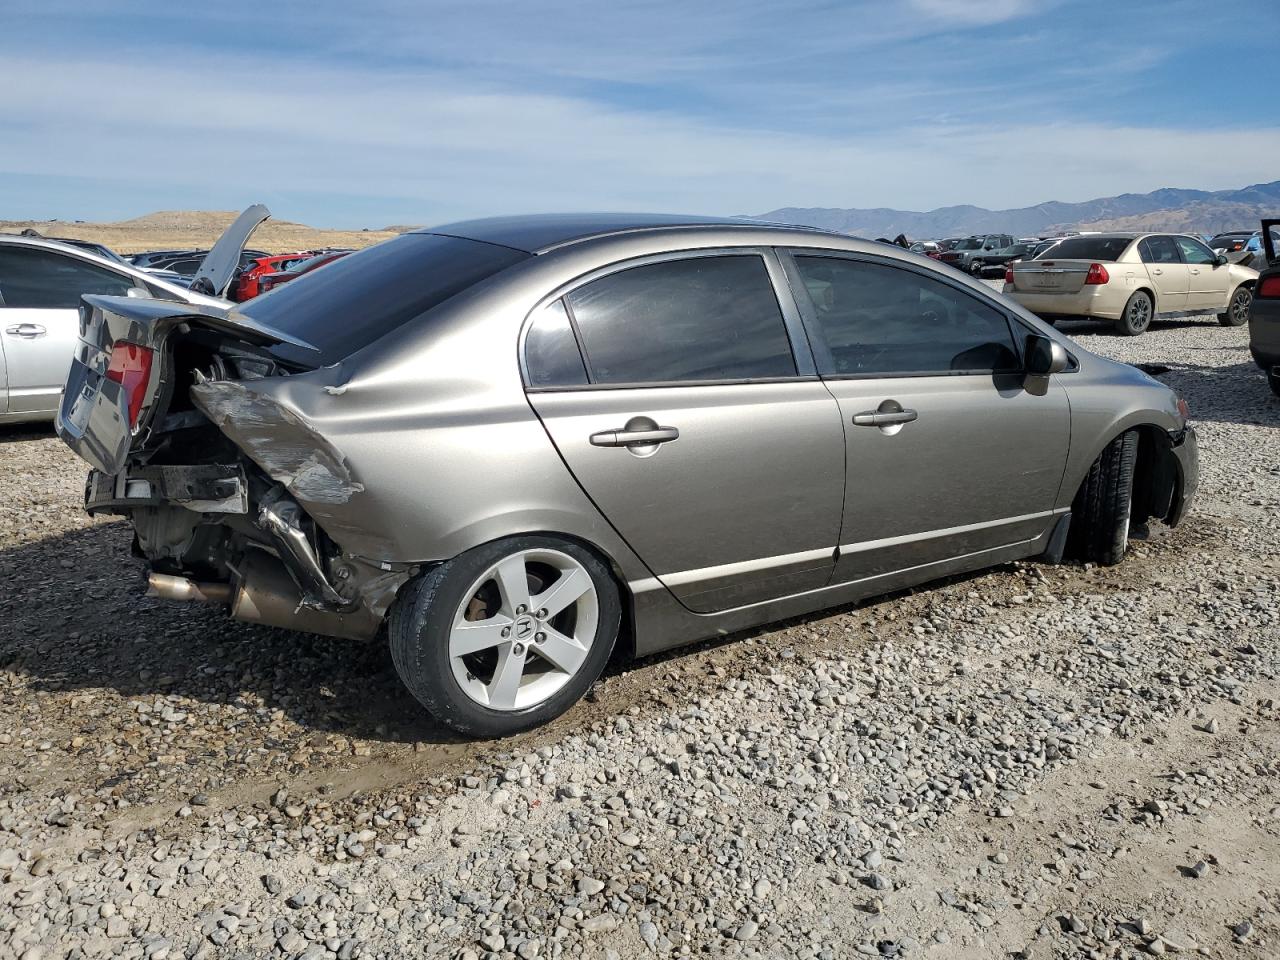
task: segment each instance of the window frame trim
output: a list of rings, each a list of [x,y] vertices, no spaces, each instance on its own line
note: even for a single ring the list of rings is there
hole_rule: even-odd
[[[796,301],[813,346],[813,350],[819,378],[825,381],[850,380],[888,380],[948,377],[1006,377],[1026,375],[1025,338],[1016,336],[1015,325],[1028,330],[1004,305],[936,271],[894,258],[854,251],[815,247],[783,247],[776,250],[787,274],[793,297]],[[802,256],[835,258],[867,263],[898,269],[934,280],[990,308],[1003,318],[1019,365],[1017,370],[998,371],[982,370],[859,373],[855,374],[835,373],[828,374],[821,372],[824,365],[834,371],[834,360],[795,258]]]
[[[524,388],[527,393],[578,392],[596,390],[713,387],[733,385],[805,382],[820,380],[812,344],[777,250],[771,246],[745,245],[708,248],[688,248],[624,259],[600,266],[561,284],[539,299],[523,320],[517,340],[518,363]],[[595,382],[587,349],[567,295],[590,283],[633,268],[688,259],[727,256],[756,256],[763,260],[767,275],[782,321],[784,330],[797,374],[780,377],[737,378],[706,380],[652,381],[605,383]],[[527,362],[526,341],[535,319],[544,308],[562,297],[589,383],[569,386],[540,386],[532,384]]]

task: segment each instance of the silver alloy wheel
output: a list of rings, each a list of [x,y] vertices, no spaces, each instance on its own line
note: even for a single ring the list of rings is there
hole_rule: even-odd
[[[1144,296],[1136,296],[1132,302],[1129,319],[1131,328],[1137,330],[1144,330],[1149,325],[1151,317],[1151,301]]]
[[[1242,287],[1234,295],[1229,309],[1231,318],[1235,325],[1239,326],[1247,322],[1252,297],[1252,293],[1248,288]]]
[[[592,577],[576,559],[560,551],[540,548],[520,551],[498,561],[474,582],[454,615],[449,638],[449,654],[452,671],[461,689],[475,702],[497,711],[522,710],[537,706],[558,692],[583,666],[596,635],[599,618],[598,598]]]

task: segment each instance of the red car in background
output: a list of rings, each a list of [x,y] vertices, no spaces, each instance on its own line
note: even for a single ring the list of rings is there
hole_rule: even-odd
[[[230,292],[231,299],[241,302],[254,298],[264,292],[260,286],[260,279],[267,275],[286,270],[290,267],[305,261],[315,256],[316,251],[301,251],[289,254],[262,256],[250,262],[239,275]]]
[[[343,250],[323,253],[298,262],[283,270],[261,276],[258,280],[259,294],[265,293],[277,286],[287,282],[345,256],[354,251]]]

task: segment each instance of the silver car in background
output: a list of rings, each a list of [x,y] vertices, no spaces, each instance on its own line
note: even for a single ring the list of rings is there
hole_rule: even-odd
[[[213,312],[231,306],[222,296],[238,263],[240,248],[251,233],[269,214],[265,207],[255,204],[239,216],[209,253],[195,279],[201,286],[191,290],[189,278],[183,281],[98,253],[91,244],[24,236],[0,234],[0,422],[53,421],[79,336],[79,306],[85,294],[128,296],[189,304]]]
[[[1131,522],[1182,519],[1198,483],[1197,444],[1182,401],[1138,369],[1096,357],[983,284],[908,251],[816,230],[741,221],[643,215],[566,215],[479,220],[412,232],[350,256],[223,315],[159,301],[86,296],[78,350],[57,424],[61,437],[91,464],[87,509],[131,517],[156,595],[223,603],[240,619],[363,640],[386,633],[399,674],[415,696],[444,722],[471,735],[503,736],[561,714],[591,686],[615,649],[636,656],[1018,558],[1068,556],[1104,564],[1122,559]]]

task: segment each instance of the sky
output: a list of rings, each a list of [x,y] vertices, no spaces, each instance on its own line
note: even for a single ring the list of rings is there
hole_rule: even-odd
[[[4,0],[0,14],[0,219],[122,219],[161,209],[235,209],[265,201],[277,218],[347,228],[439,223],[479,216],[559,210],[618,210],[753,215],[786,206],[879,207],[920,210],[956,204],[1004,208],[1174,187],[1226,189],[1280,178],[1280,102],[1275,99],[1280,10],[1277,0],[1238,0],[1228,5],[1192,0],[846,0],[644,0],[637,2],[361,0],[151,2],[67,0]]]

